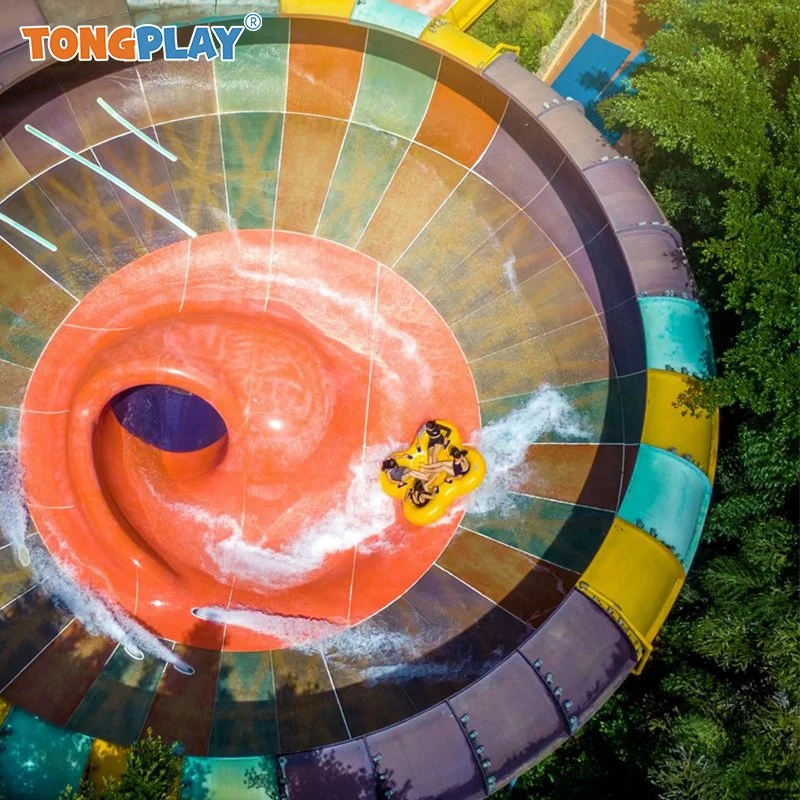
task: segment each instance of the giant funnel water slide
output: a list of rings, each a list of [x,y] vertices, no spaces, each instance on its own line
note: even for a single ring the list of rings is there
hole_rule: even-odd
[[[48,800],[84,775],[118,774],[124,751],[148,729],[182,745],[181,798],[467,799],[487,796],[576,733],[629,674],[641,670],[695,554],[710,496],[716,452],[716,419],[683,414],[677,399],[690,381],[713,370],[706,316],[695,300],[680,241],[637,175],[584,118],[582,108],[527,73],[513,57],[473,41],[446,17],[431,19],[384,0],[286,1],[239,41],[234,62],[31,63],[19,39],[19,24],[178,22],[185,38],[194,23],[260,9],[263,3],[194,2],[17,0],[0,14],[0,128],[0,363],[3,537],[0,554],[0,796]],[[448,420],[485,455],[485,483],[433,525],[414,527],[378,486],[379,462],[430,418]],[[246,788],[246,771],[260,775],[261,788]]]

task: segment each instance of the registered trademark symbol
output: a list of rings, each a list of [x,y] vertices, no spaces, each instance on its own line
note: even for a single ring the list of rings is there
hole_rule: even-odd
[[[247,30],[252,31],[257,31],[262,27],[263,21],[261,15],[256,12],[251,12],[244,17],[244,25]]]

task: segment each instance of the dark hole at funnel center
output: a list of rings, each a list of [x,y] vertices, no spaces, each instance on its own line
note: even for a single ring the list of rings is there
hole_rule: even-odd
[[[172,386],[150,384],[131,388],[120,393],[112,399],[111,406],[116,418],[126,431],[153,446],[169,452],[193,452],[204,448],[216,442],[226,434],[227,428],[220,414],[206,401],[197,395]]]

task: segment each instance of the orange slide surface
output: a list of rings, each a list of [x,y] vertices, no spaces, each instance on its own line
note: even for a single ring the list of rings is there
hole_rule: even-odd
[[[444,322],[423,297],[400,276],[346,247],[300,234],[246,230],[210,234],[169,246],[132,262],[92,290],[62,323],[39,360],[25,398],[20,447],[31,514],[47,545],[82,584],[98,588],[144,624],[170,640],[213,649],[260,650],[292,644],[267,634],[197,619],[192,607],[253,608],[267,613],[351,625],[370,616],[404,593],[440,555],[461,518],[459,513],[423,530],[404,520],[398,505],[381,547],[357,541],[350,547],[333,533],[354,472],[381,456],[432,415],[447,418],[467,433],[480,428],[475,387],[464,355]],[[112,409],[112,401],[133,388],[168,386],[206,401],[224,421],[223,435],[195,449],[169,450],[134,434]],[[313,527],[317,552],[303,545]],[[275,563],[260,560],[264,553],[275,553]]]

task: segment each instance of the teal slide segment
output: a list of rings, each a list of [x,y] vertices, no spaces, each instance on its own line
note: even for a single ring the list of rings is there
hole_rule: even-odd
[[[427,112],[435,85],[441,57],[434,53],[422,49],[415,43],[370,29],[356,103],[352,113],[352,120],[374,128],[385,135],[398,134],[407,139],[413,138]],[[386,102],[398,91],[402,91],[403,103]]]
[[[351,16],[352,20],[368,24],[401,33],[417,39],[431,19],[420,13],[395,4],[386,0],[358,0]]]
[[[711,497],[711,485],[706,475],[692,463],[670,452],[642,444],[639,450],[633,474],[618,515],[627,521],[647,531],[673,551],[688,572],[696,552]]]
[[[187,757],[183,761],[180,800],[207,800],[211,798],[222,800],[278,800],[275,758],[266,757],[218,758]]]
[[[78,787],[86,767],[92,741],[90,737],[57,727],[43,721],[19,708],[13,708],[0,729],[0,796],[5,800],[56,800],[67,785]]]
[[[707,313],[695,302],[680,298],[659,296],[639,298],[639,303],[644,325],[648,368],[681,372],[700,378],[706,378],[715,374]]]

